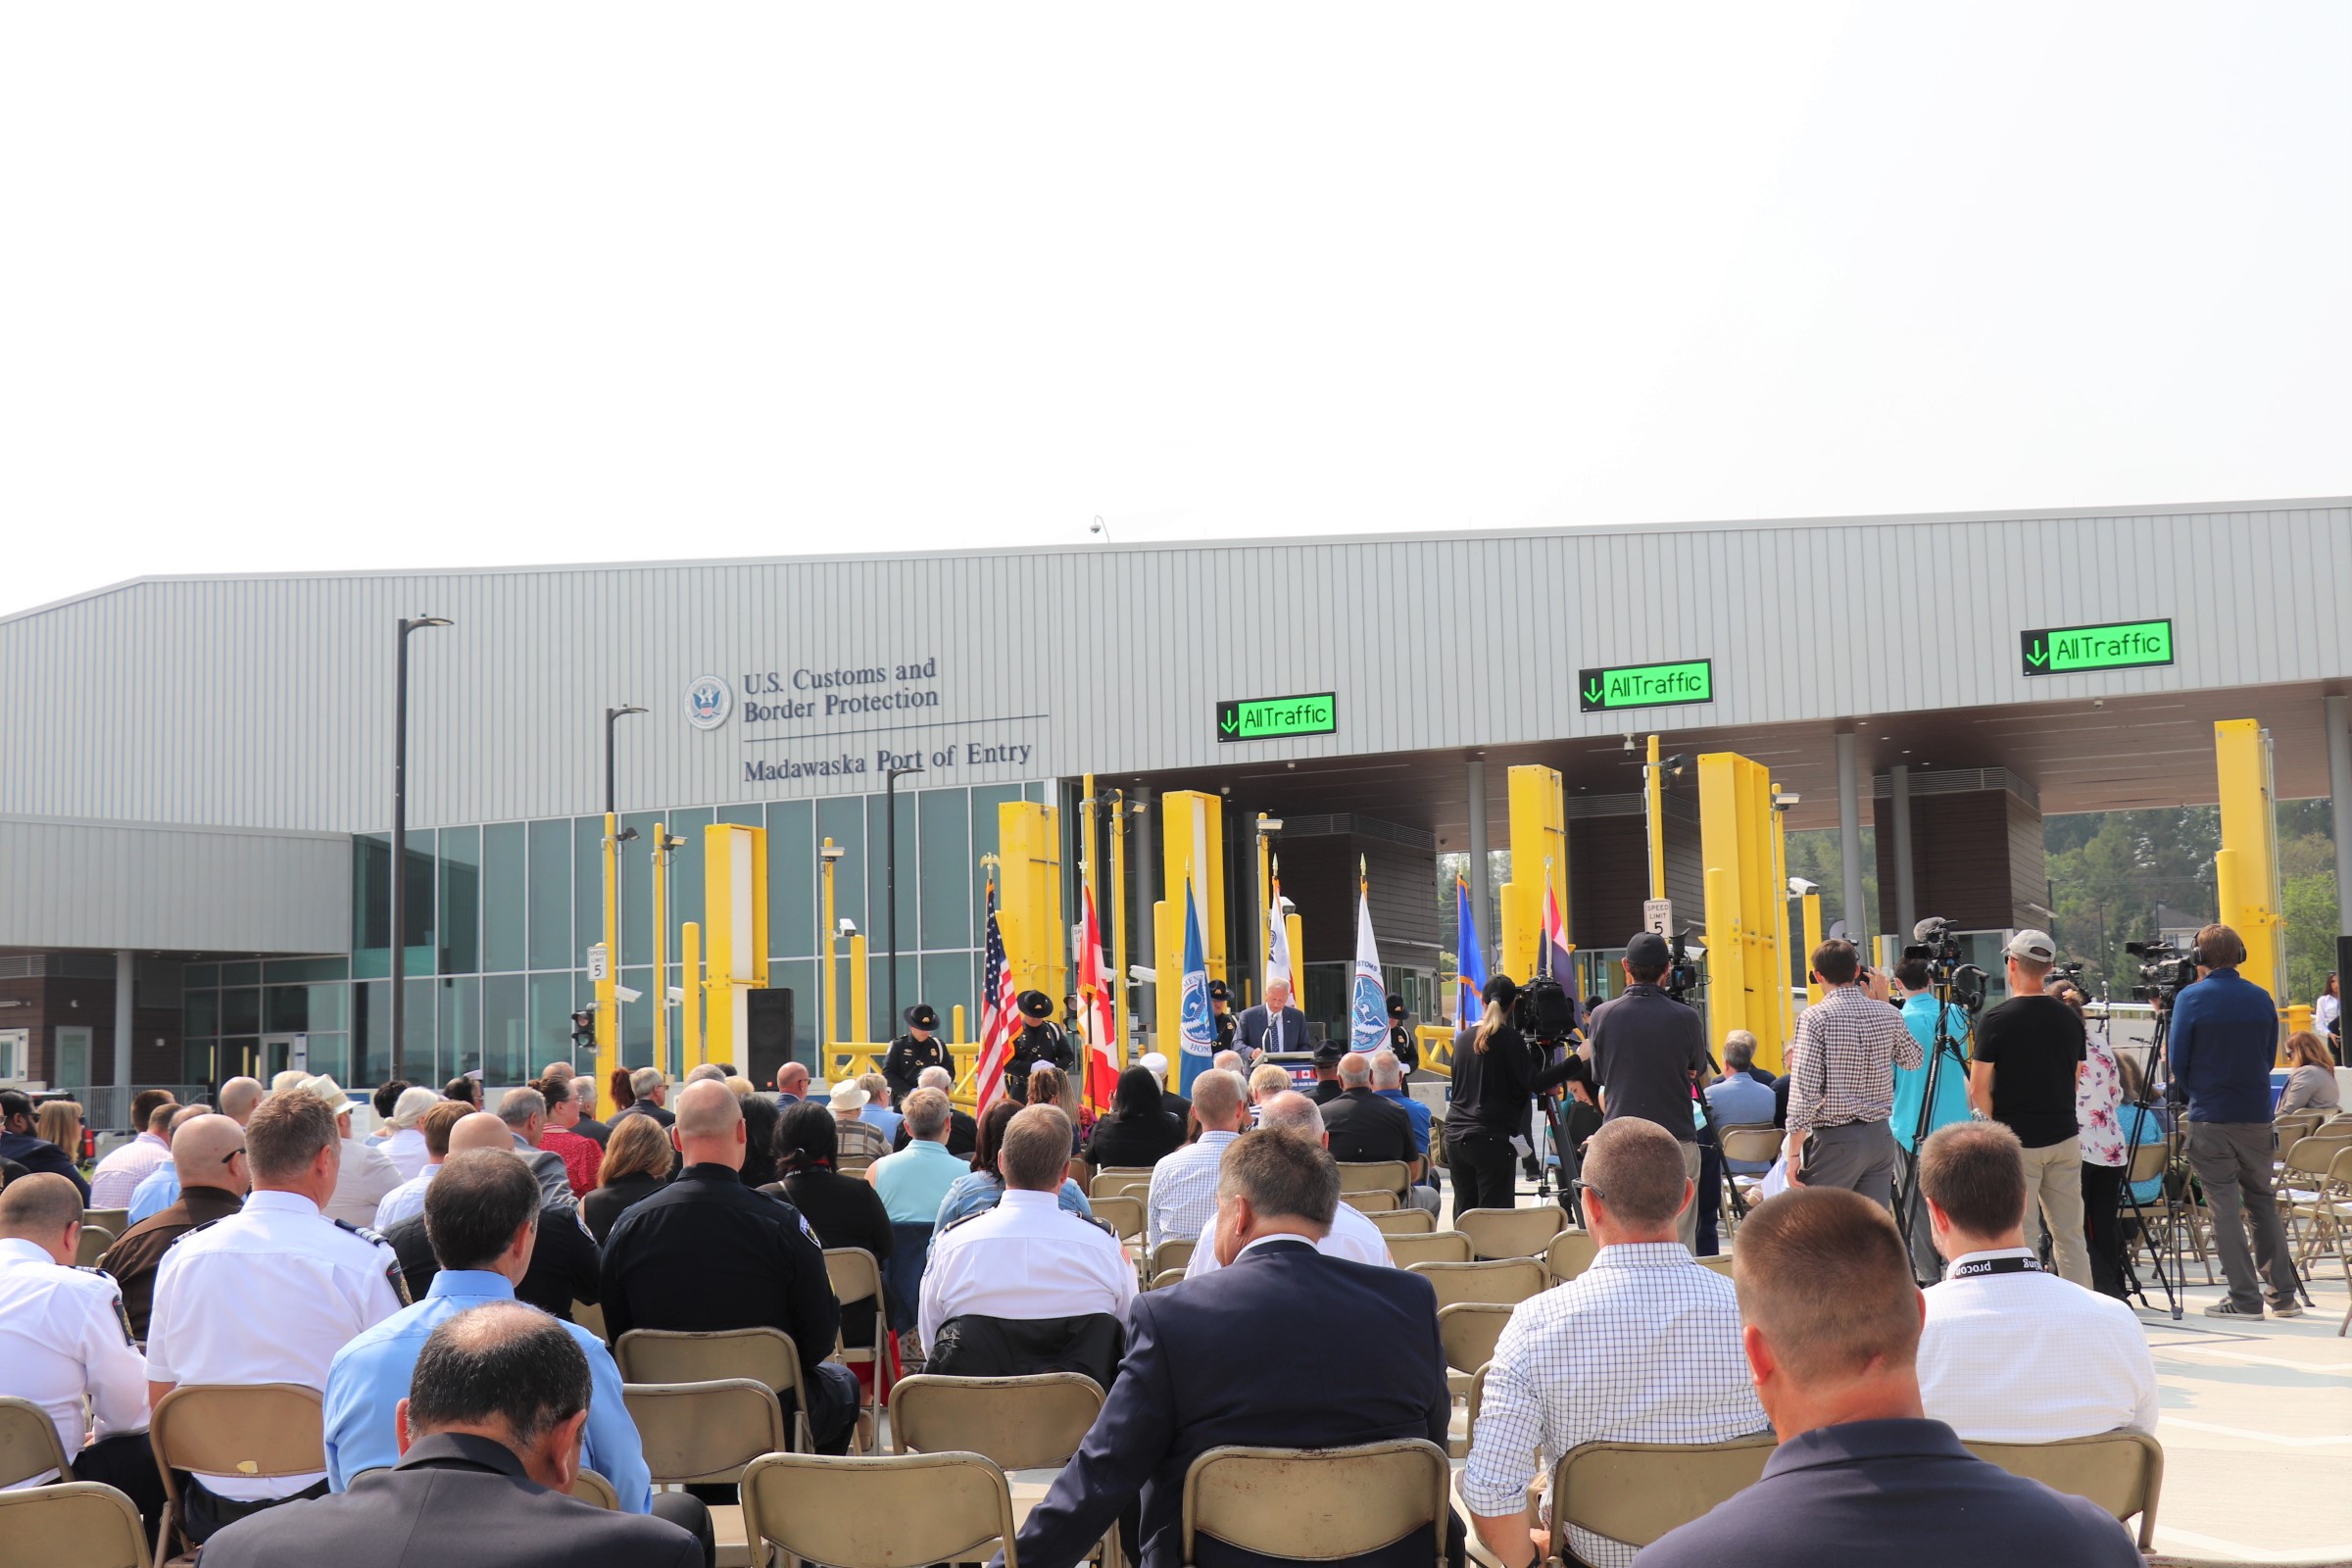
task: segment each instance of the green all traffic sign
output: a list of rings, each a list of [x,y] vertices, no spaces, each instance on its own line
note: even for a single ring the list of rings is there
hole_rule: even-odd
[[[1336,729],[1336,694],[1328,692],[1294,696],[1220,701],[1216,706],[1217,740],[1221,743],[1333,733]]]
[[[1659,663],[1582,669],[1579,675],[1580,710],[1587,712],[1713,702],[1711,659]]]
[[[2035,629],[2021,632],[2023,674],[2029,677],[2062,673],[2171,664],[2176,662],[2172,620],[2165,618],[2083,626]]]

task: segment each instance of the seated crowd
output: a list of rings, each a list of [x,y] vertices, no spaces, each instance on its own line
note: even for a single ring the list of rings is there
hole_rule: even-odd
[[[224,1085],[220,1110],[149,1104],[136,1153],[101,1163],[95,1190],[124,1199],[169,1168],[173,1197],[108,1247],[98,1271],[74,1270],[85,1197],[74,1170],[26,1165],[0,1192],[0,1390],[48,1411],[75,1478],[118,1486],[155,1529],[165,1498],[147,1432],[153,1412],[181,1384],[297,1384],[323,1401],[324,1469],[302,1475],[191,1474],[177,1480],[180,1522],[209,1564],[710,1563],[721,1486],[656,1489],[612,1349],[632,1331],[781,1330],[800,1373],[776,1394],[821,1454],[845,1454],[860,1434],[861,1379],[913,1370],[977,1375],[1077,1369],[1107,1387],[1103,1410],[1017,1537],[1027,1568],[1071,1568],[1115,1527],[1148,1568],[1178,1568],[1186,1466],[1222,1444],[1325,1448],[1409,1437],[1446,1446],[1453,1410],[1432,1284],[1393,1263],[1382,1228],[1342,1199],[1340,1161],[1395,1160],[1428,1207],[1429,1121],[1404,1104],[1396,1055],[1344,1054],[1314,1098],[1280,1071],[1202,1070],[1177,1110],[1145,1067],[1128,1072],[1077,1168],[1151,1168],[1140,1250],[1192,1243],[1182,1280],[1153,1291],[1072,1175],[1077,1134],[1049,1066],[1025,1103],[1004,1097],[974,1120],[951,1105],[949,1071],[925,1066],[900,1103],[879,1075],[808,1099],[808,1069],[788,1064],[769,1097],[716,1066],[675,1087],[651,1068],[614,1082],[619,1113],[597,1122],[593,1082],[560,1063],[482,1109],[478,1083],[380,1095],[386,1138],[354,1142],[349,1098],[328,1078]],[[1695,1194],[1687,1148],[1658,1123],[1625,1116],[1591,1136],[1576,1184],[1594,1257],[1579,1275],[1515,1306],[1489,1361],[1457,1495],[1468,1514],[1362,1559],[1375,1568],[1462,1560],[1471,1537],[1503,1568],[1531,1568],[1550,1552],[1604,1568],[1633,1561],[1634,1547],[1578,1530],[1554,1544],[1530,1514],[1530,1488],[1581,1443],[1711,1444],[1768,1432],[1778,1444],[1758,1483],[1643,1549],[1643,1564],[1855,1561],[1985,1562],[2001,1551],[2087,1565],[2140,1561],[2128,1533],[2104,1511],[1975,1459],[1962,1440],[2035,1443],[2155,1425],[2155,1372],[2130,1308],[2042,1270],[2026,1237],[2027,1162],[2015,1134],[1995,1122],[1947,1125],[1921,1146],[1919,1183],[1946,1278],[1921,1293],[1887,1208],[1842,1190],[1799,1188],[1755,1204],[1739,1233],[1734,1278],[1701,1267],[1680,1237]],[[837,1300],[824,1250],[861,1249],[881,1264],[889,1336],[872,1299]],[[1266,1331],[1311,1322],[1382,1348],[1330,1369]],[[582,1468],[611,1483],[618,1513],[565,1495]],[[1196,1560],[1219,1568],[1248,1558],[1204,1540]],[[599,1308],[604,1335],[571,1321],[575,1302]],[[880,1352],[854,1367],[834,1358],[837,1344]]]

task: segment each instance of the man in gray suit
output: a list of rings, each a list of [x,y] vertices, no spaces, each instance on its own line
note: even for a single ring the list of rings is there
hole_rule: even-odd
[[[203,1568],[304,1568],[327,1562],[342,1568],[445,1568],[456,1562],[490,1568],[708,1568],[715,1556],[714,1537],[704,1505],[678,1494],[660,1494],[655,1516],[611,1511],[567,1495],[575,1477],[591,1390],[589,1363],[567,1326],[520,1302],[476,1306],[437,1325],[420,1350],[407,1398],[393,1412],[400,1463],[360,1475],[347,1493],[281,1505],[221,1528],[201,1548]]]
[[[1253,1061],[1264,1052],[1300,1052],[1309,1049],[1304,1014],[1292,1004],[1289,982],[1277,979],[1267,984],[1264,1003],[1247,1008],[1240,1016],[1237,1044],[1246,1060]]]

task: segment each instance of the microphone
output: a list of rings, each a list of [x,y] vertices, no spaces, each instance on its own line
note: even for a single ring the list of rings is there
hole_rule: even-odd
[[[1916,923],[1912,933],[1914,943],[1928,944],[1939,937],[1948,926],[1948,920],[1943,917],[1931,916]]]

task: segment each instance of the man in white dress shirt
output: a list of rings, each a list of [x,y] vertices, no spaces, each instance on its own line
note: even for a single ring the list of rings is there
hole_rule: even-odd
[[[1384,1235],[1368,1217],[1344,1200],[1336,1207],[1330,1229],[1315,1244],[1317,1252],[1364,1264],[1394,1266]],[[1329,1143],[1320,1108],[1304,1094],[1287,1090],[1266,1100],[1258,1108],[1258,1129],[1289,1130],[1327,1150]],[[1213,1242],[1216,1217],[1212,1211],[1185,1272],[1188,1279],[1216,1271],[1220,1266]]]
[[[1198,1075],[1193,1084],[1192,1110],[1201,1129],[1200,1137],[1160,1159],[1155,1165],[1147,1202],[1147,1249],[1172,1238],[1195,1239],[1215,1214],[1220,1162],[1225,1149],[1240,1133],[1246,1113],[1244,1082],[1235,1074],[1212,1068]]]
[[[437,1098],[421,1118],[418,1127],[424,1153],[422,1168],[380,1200],[370,1228],[379,1235],[387,1234],[394,1226],[422,1212],[425,1194],[449,1153],[452,1131],[461,1120],[473,1113],[466,1102]]]
[[[1679,1140],[1656,1122],[1628,1116],[1605,1124],[1586,1145],[1579,1184],[1588,1227],[1601,1250],[1579,1278],[1518,1304],[1497,1342],[1460,1488],[1476,1530],[1503,1568],[1529,1568],[1535,1552],[1525,1488],[1578,1444],[1598,1441],[1705,1445],[1762,1431],[1768,1426],[1742,1348],[1741,1321],[1733,1282],[1700,1266],[1679,1241],[1678,1217],[1693,1194]],[[1619,1568],[1634,1561],[1636,1547],[1574,1529],[1570,1543],[1578,1558],[1598,1568]]]
[[[1006,1127],[998,1158],[1005,1189],[999,1205],[952,1225],[935,1239],[920,1290],[919,1321],[922,1344],[937,1347],[941,1325],[964,1314],[1028,1321],[1108,1313],[1123,1322],[1137,1292],[1137,1273],[1118,1241],[1093,1220],[1060,1208],[1059,1193],[1069,1159],[1071,1129],[1067,1116],[1054,1105],[1031,1105],[1016,1113]]]
[[[346,1149],[331,1102],[316,1093],[280,1093],[264,1102],[246,1128],[246,1152],[255,1188],[238,1213],[190,1231],[168,1251],[158,1272],[149,1328],[147,1370],[151,1399],[158,1403],[178,1384],[292,1383],[323,1391],[332,1356],[347,1341],[408,1304],[396,1256],[370,1233],[325,1215]],[[327,1477],[321,1472],[281,1477],[197,1476],[182,1496],[189,1535],[199,1543],[226,1524],[295,1496],[324,1495]]]
[[[161,1483],[145,1436],[148,1419],[146,1364],[133,1342],[115,1280],[74,1266],[82,1210],[79,1192],[62,1175],[39,1173],[18,1179],[0,1193],[0,1395],[30,1400],[47,1412],[74,1472],[65,1478],[47,1470],[9,1484],[10,1491],[54,1479],[105,1482],[128,1494],[151,1525],[163,1502]],[[82,1442],[92,1423],[94,1442]]]
[[[1939,1128],[1923,1145],[1920,1179],[1936,1249],[1947,1263],[1944,1281],[1928,1289],[1917,1365],[1925,1414],[1951,1426],[1964,1441],[2037,1443],[2130,1429],[2153,1433],[2158,1415],[2158,1386],[2144,1330],[2129,1306],[2044,1270],[2023,1235],[2028,1194],[2022,1147],[2015,1133],[2002,1123],[1972,1120]]]
[[[137,1133],[132,1141],[110,1152],[94,1168],[90,1183],[90,1208],[127,1209],[141,1181],[170,1160],[169,1123],[177,1106],[169,1092],[142,1091],[134,1103]]]
[[[330,1075],[323,1074],[306,1078],[298,1088],[325,1104],[335,1117],[341,1147],[336,1186],[321,1206],[327,1217],[360,1228],[370,1224],[383,1198],[402,1183],[401,1173],[379,1147],[352,1137],[353,1104],[348,1095]]]

